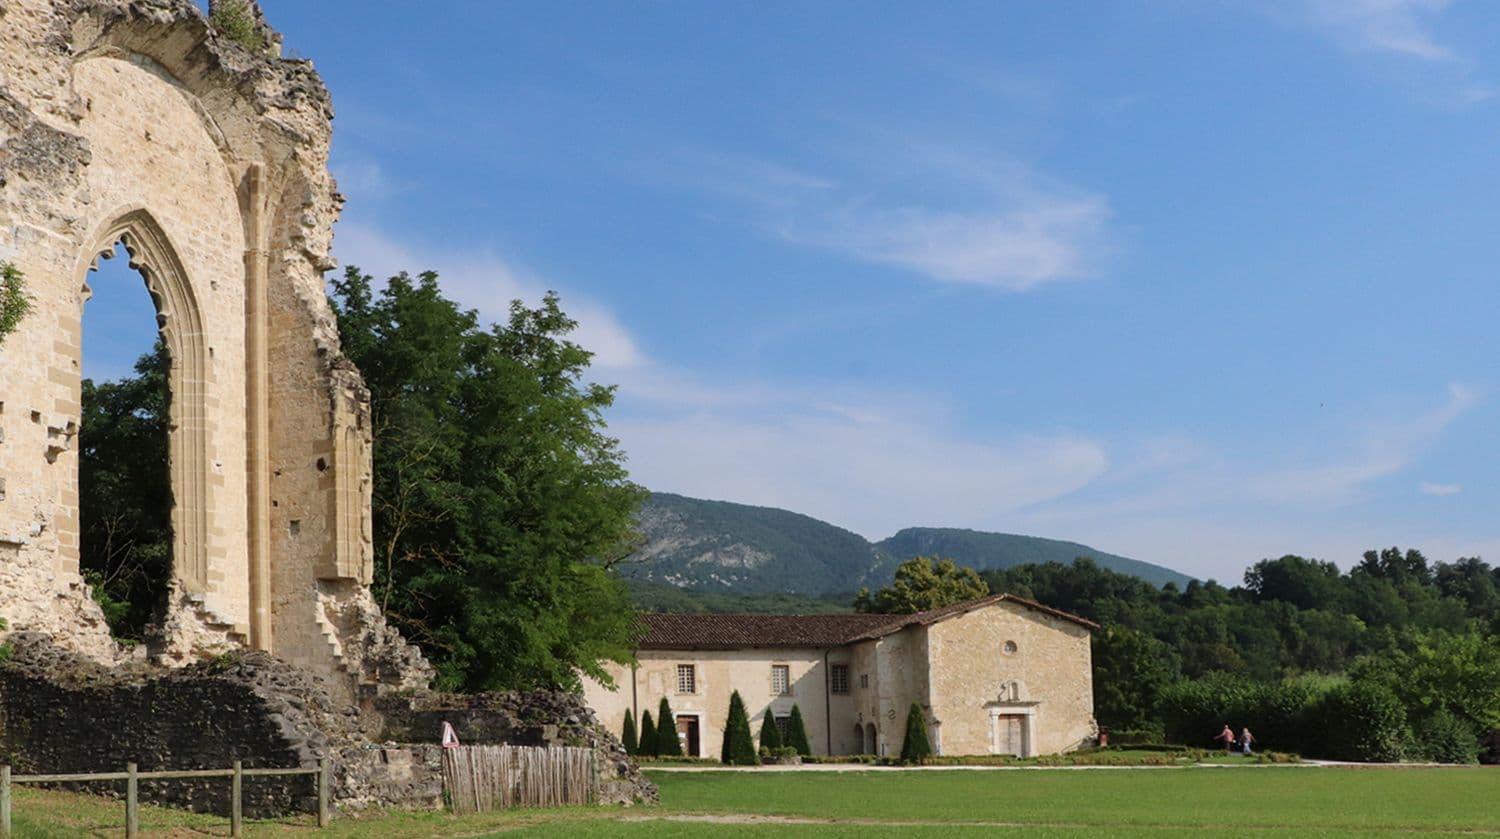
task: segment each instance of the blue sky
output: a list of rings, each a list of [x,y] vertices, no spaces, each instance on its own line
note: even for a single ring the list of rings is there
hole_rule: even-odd
[[[349,200],[335,240],[336,257],[379,274],[438,269],[450,294],[495,320],[511,298],[557,289],[596,358],[595,377],[621,386],[609,425],[627,449],[634,478],[653,489],[799,510],[878,539],[908,525],[957,526],[1067,538],[1229,582],[1259,558],[1293,552],[1351,564],[1365,548],[1418,546],[1436,560],[1474,554],[1500,561],[1497,347],[1500,155],[1500,17],[1489,3],[1434,0],[972,3],[384,3],[263,1],[292,53],[313,58],[336,101],[334,170]],[[131,353],[92,350],[87,367],[103,371]]]

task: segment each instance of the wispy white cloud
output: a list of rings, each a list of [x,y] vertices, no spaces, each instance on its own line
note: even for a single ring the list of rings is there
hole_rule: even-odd
[[[1478,391],[1466,385],[1455,383],[1448,386],[1448,397],[1444,403],[1415,417],[1383,420],[1367,428],[1352,451],[1342,457],[1321,463],[1284,469],[1263,475],[1251,483],[1253,490],[1265,499],[1281,503],[1304,504],[1336,504],[1351,501],[1357,492],[1370,482],[1393,475],[1411,466],[1441,435],[1450,425],[1475,405],[1479,399]]]
[[[814,389],[702,385],[698,407],[660,412],[627,383],[620,389],[625,416],[611,419],[610,427],[629,453],[632,477],[652,488],[698,496],[786,508],[818,517],[876,538],[911,524],[989,527],[1029,505],[1066,495],[1092,482],[1109,467],[1104,445],[1086,436],[1068,433],[1018,434],[977,440],[959,435],[938,410],[901,415],[884,406],[902,400],[873,395],[832,400]],[[735,397],[747,389],[767,400],[753,408],[744,407]],[[932,405],[931,397],[916,404]]]
[[[1344,45],[1355,50],[1392,54],[1428,62],[1449,62],[1458,59],[1453,50],[1439,41],[1432,31],[1431,21],[1447,9],[1450,0],[1305,0],[1305,10],[1311,22],[1331,33]]]
[[[462,253],[405,242],[377,228],[345,221],[336,226],[333,255],[346,265],[355,265],[379,279],[404,271],[414,274],[429,269],[438,272],[445,293],[463,305],[477,310],[486,322],[501,322],[508,318],[510,301],[521,298],[534,306],[549,288],[562,294],[563,308],[579,325],[570,338],[594,353],[594,367],[620,369],[638,366],[647,361],[632,335],[606,307],[581,295],[573,295],[516,267],[512,262],[491,252]]]
[[[692,188],[732,202],[748,212],[751,223],[785,242],[830,250],[863,262],[893,265],[940,282],[969,284],[1021,292],[1052,282],[1097,276],[1112,248],[1112,212],[1106,196],[1065,185],[1001,154],[972,154],[877,133],[866,148],[844,151],[822,171],[810,171],[769,161],[685,150],[670,156],[677,162],[669,168],[652,162],[647,178],[672,186]]]
[[[1454,483],[1436,483],[1423,481],[1419,484],[1418,489],[1420,493],[1433,496],[1449,496],[1458,494],[1462,492],[1462,486]]]

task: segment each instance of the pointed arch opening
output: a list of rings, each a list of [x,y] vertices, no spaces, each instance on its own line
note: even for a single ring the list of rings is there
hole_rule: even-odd
[[[149,212],[139,207],[121,211],[92,239],[96,244],[88,256],[81,292],[85,301],[90,293],[86,274],[96,269],[98,259],[113,257],[117,247],[123,248],[130,266],[144,281],[155,309],[160,347],[165,349],[167,468],[170,491],[170,577],[165,588],[176,588],[190,595],[201,595],[207,590],[210,534],[208,491],[210,461],[207,423],[211,349],[206,344],[201,309],[182,263],[164,231]]]

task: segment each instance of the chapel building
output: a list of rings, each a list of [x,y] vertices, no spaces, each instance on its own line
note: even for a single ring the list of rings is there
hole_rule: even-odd
[[[618,734],[627,712],[657,714],[661,697],[668,698],[685,755],[718,758],[732,691],[741,693],[756,734],[768,713],[783,727],[795,704],[800,710],[814,755],[899,755],[910,704],[922,707],[934,752],[943,755],[1011,754],[1024,757],[1069,751],[1093,744],[1098,734],[1094,718],[1090,640],[1097,623],[1010,594],[997,594],[935,610],[905,615],[801,615],[646,614],[635,666],[608,665],[616,689],[585,680],[585,698],[603,724]]]

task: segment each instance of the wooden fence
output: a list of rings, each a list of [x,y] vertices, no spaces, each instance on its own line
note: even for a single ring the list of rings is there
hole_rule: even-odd
[[[329,760],[321,758],[317,767],[284,769],[264,768],[245,769],[238,760],[228,770],[191,770],[138,772],[136,762],[127,763],[126,772],[72,774],[20,775],[12,776],[10,765],[0,765],[0,839],[11,839],[11,785],[22,783],[56,783],[98,781],[126,781],[126,838],[133,839],[139,835],[139,806],[138,781],[145,780],[228,778],[231,782],[231,837],[241,837],[243,832],[242,793],[244,776],[283,776],[316,775],[318,779],[318,827],[326,827],[330,820],[330,794],[331,776]]]
[[[594,750],[586,748],[503,746],[457,746],[444,749],[442,763],[444,791],[451,810],[456,813],[472,813],[512,807],[535,807],[593,803],[597,797],[597,779]]]

